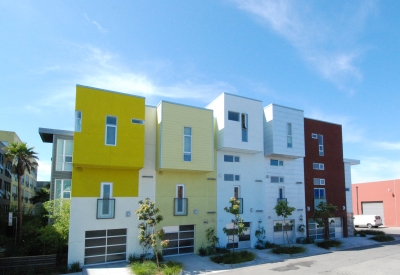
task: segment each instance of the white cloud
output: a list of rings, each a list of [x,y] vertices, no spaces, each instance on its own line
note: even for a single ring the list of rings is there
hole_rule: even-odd
[[[39,164],[38,169],[38,175],[37,180],[40,181],[50,181],[51,179],[51,161],[40,161],[39,159],[38,164]]]
[[[375,145],[380,148],[386,150],[400,150],[400,142],[375,142]]]
[[[352,183],[360,183],[392,179],[396,179],[400,178],[400,170],[396,168],[400,166],[400,160],[394,160],[382,157],[362,157],[359,165],[352,166]]]
[[[86,12],[84,15],[86,20],[88,20],[86,21],[96,26],[99,31],[103,33],[107,33],[108,32],[107,29],[103,28],[99,23],[95,21],[90,19],[87,15]]]
[[[248,12],[254,15],[274,31],[287,40],[299,51],[304,59],[315,67],[321,75],[342,89],[349,89],[351,94],[355,92],[345,86],[349,82],[362,80],[363,75],[355,64],[360,55],[361,51],[353,46],[348,46],[349,41],[353,41],[357,37],[357,33],[362,29],[373,8],[372,1],[360,2],[355,10],[350,10],[350,12],[344,12],[345,8],[339,11],[342,15],[341,19],[335,19],[337,16],[328,15],[315,11],[309,2],[284,0],[277,1],[273,0],[233,0],[239,8]],[[337,5],[339,10],[341,5]]]

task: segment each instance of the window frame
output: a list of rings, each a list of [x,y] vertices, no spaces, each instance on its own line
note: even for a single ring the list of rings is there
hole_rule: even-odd
[[[325,188],[314,188],[314,195],[314,199],[326,199],[326,192]],[[315,191],[318,190],[318,197],[315,196],[316,194],[316,192]],[[321,190],[323,190],[323,197],[321,197]]]
[[[113,183],[111,182],[101,182],[100,191],[100,197],[97,201],[97,209],[96,218],[99,219],[114,219],[115,217],[115,200],[113,197]],[[109,185],[109,197],[105,197],[104,187]],[[108,209],[108,213],[104,213],[104,212],[105,207],[106,208]],[[106,202],[107,200],[107,205],[105,204]]]
[[[313,185],[325,185],[325,179],[323,178],[313,178]],[[316,183],[317,182],[319,183]]]
[[[284,177],[278,176],[270,176],[270,182],[273,183],[284,183]],[[278,181],[273,181],[273,179],[278,179]]]
[[[242,137],[242,142],[248,142],[248,114],[246,113],[241,113],[240,116],[241,121]]]
[[[324,142],[323,135],[318,135],[318,144],[319,156],[324,156]]]
[[[54,195],[54,199],[71,199],[72,187],[72,179],[55,179]],[[64,191],[64,181],[70,181],[70,190],[68,191]],[[57,197],[57,193],[58,189],[57,190],[58,182],[59,180],[60,182],[60,197]],[[67,198],[64,197],[65,192],[66,193],[69,193],[69,197]]]
[[[75,132],[82,132],[82,111],[79,110],[75,110]]]
[[[240,156],[230,155],[224,155],[224,162],[234,163],[235,162],[240,162]],[[227,157],[231,157],[232,159],[232,161],[227,160]]]
[[[117,132],[118,118],[117,116],[107,115],[106,114],[105,137],[105,145],[108,146],[117,146]],[[109,128],[114,128],[115,130],[114,143],[108,143],[108,134]],[[108,118],[115,118],[115,125],[107,122]]]
[[[292,127],[292,123],[287,123],[286,127],[287,139],[287,148],[293,148]]]
[[[240,181],[240,174],[224,174],[224,181]],[[227,176],[232,176],[232,180],[228,179],[227,180]]]
[[[57,141],[56,154],[56,165],[55,170],[58,171],[66,171],[71,172],[72,170],[73,156],[73,140],[63,139],[59,139],[58,137]],[[68,143],[71,147],[71,155],[67,155],[66,151]],[[59,152],[60,146],[60,142],[62,145],[62,151],[61,153]],[[67,156],[71,158],[71,161],[66,161]],[[61,163],[61,167],[59,169],[58,165],[60,165]],[[60,161],[60,156],[62,159],[62,161]],[[68,168],[65,167],[67,166]]]
[[[284,165],[284,161],[282,160],[274,159],[270,159],[270,166],[274,166],[279,167],[279,166],[283,167]],[[276,162],[278,164],[274,165],[276,164],[272,164]]]
[[[228,120],[233,121],[240,122],[240,112],[228,111]],[[230,115],[234,115],[236,116],[237,114],[237,119],[232,119],[234,118]]]
[[[183,126],[183,161],[186,162],[192,162],[192,155],[193,147],[192,149],[193,144],[192,137],[193,133],[192,131],[192,127]],[[190,151],[186,151],[186,143],[187,137],[189,138],[190,146]],[[185,129],[190,129],[190,135],[185,133]],[[189,160],[185,159],[185,157],[189,157],[190,158]]]
[[[324,167],[324,163],[313,163],[313,170],[325,170]]]

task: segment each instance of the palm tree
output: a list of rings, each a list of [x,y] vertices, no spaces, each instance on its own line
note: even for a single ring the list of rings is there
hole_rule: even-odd
[[[27,170],[29,173],[38,166],[37,159],[38,161],[37,153],[33,151],[33,147],[29,148],[26,143],[22,143],[12,142],[8,146],[3,148],[6,152],[5,154],[6,158],[12,161],[12,167],[11,171],[13,174],[17,174],[18,178],[18,227],[17,238],[19,243],[21,242],[22,238],[22,178]]]

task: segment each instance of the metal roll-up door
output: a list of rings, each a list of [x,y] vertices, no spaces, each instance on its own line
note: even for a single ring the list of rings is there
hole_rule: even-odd
[[[381,217],[383,225],[384,223],[385,225],[383,203],[382,201],[380,202],[362,202],[362,214],[365,215],[378,215]]]
[[[126,260],[126,251],[127,233],[127,229],[126,228],[122,229],[115,229],[101,230],[85,231],[85,255],[84,264],[94,264]]]

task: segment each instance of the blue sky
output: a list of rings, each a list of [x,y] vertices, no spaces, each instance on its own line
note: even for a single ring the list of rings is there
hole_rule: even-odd
[[[39,180],[50,180],[51,145],[42,143],[38,133],[38,127],[73,130],[75,85],[79,84],[145,96],[147,105],[155,105],[162,99],[201,107],[205,106],[223,91],[261,100],[265,106],[274,103],[304,110],[306,117],[343,124],[344,154],[346,158],[359,159],[361,164],[352,168],[353,183],[400,178],[400,131],[399,126],[400,104],[400,1],[288,1],[224,0],[186,1],[6,1],[0,0],[0,33],[1,41],[0,60],[1,130],[16,131],[20,138],[38,151],[40,159]]]

